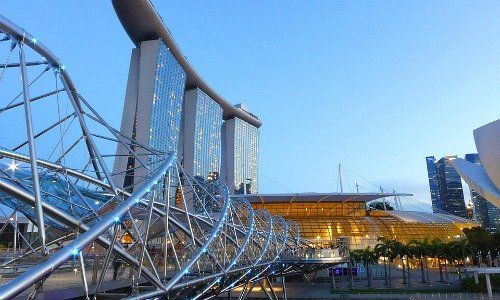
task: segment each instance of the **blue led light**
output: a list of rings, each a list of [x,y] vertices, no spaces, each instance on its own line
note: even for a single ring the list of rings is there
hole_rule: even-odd
[[[115,216],[114,219],[115,222],[119,222],[120,220],[121,219],[117,216]]]
[[[66,66],[62,65],[61,65],[60,69],[63,70],[67,69],[66,68]]]
[[[72,255],[74,256],[78,255],[78,251],[79,253],[78,249],[74,248],[71,252]]]
[[[37,43],[37,39],[33,37],[32,39],[32,43],[36,44]]]

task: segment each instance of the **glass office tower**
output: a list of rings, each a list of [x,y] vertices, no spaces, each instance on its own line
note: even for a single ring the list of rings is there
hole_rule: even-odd
[[[259,143],[259,129],[256,127],[238,118],[233,118],[224,122],[224,136],[225,160],[224,173],[226,182],[233,193],[241,194],[245,193],[250,194],[258,193],[259,182],[258,181]]]
[[[472,189],[470,189],[472,204],[473,202],[474,214],[474,219],[481,224],[481,226],[491,232],[494,232],[500,230],[500,209],[496,208],[496,206],[482,197]],[[465,155],[465,160],[475,164],[482,165],[478,154],[474,153]]]
[[[439,197],[432,198],[433,211],[443,213],[443,212],[455,215],[460,217],[467,218],[467,214],[462,187],[461,178],[450,162],[457,157],[455,156],[447,156],[442,158],[433,164],[434,157],[427,157],[427,164],[431,194],[436,192],[436,178],[439,192]]]
[[[219,173],[221,165],[221,133],[223,121],[223,111],[220,105],[199,89],[197,88],[185,92],[184,103],[184,128],[183,136],[184,140],[183,157],[183,164],[184,168],[188,174],[205,179],[212,173]]]
[[[442,205],[444,211],[460,217],[467,218],[467,214],[462,186],[461,177],[451,164],[452,159],[456,158],[456,156],[447,156],[442,158],[437,162],[438,172],[439,174],[440,190]]]
[[[428,173],[429,184],[433,211],[435,212],[441,209],[442,205],[440,195],[439,182],[438,171],[436,163],[436,160],[434,156],[426,157],[426,161]]]

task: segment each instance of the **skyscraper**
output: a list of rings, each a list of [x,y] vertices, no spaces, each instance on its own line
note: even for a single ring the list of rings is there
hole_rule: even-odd
[[[121,126],[121,132],[131,137],[139,143],[163,152],[174,152],[179,153],[181,148],[180,139],[183,99],[186,80],[186,74],[169,50],[161,40],[142,41],[140,46],[132,50],[128,80]],[[158,167],[146,153],[138,153],[143,160],[128,158],[129,151],[122,145],[118,143],[117,156],[114,165],[114,173],[119,184],[129,190],[139,180]],[[125,177],[121,175],[125,169]],[[129,146],[134,150],[134,145]]]
[[[238,118],[235,118],[225,121],[223,133],[224,162],[222,175],[225,180],[231,192],[241,194],[245,193],[252,194],[258,193],[258,172],[259,150],[259,133],[258,128]],[[242,107],[241,105],[236,107]]]
[[[426,157],[426,161],[428,173],[429,184],[433,211],[435,212],[441,208],[442,206],[440,195],[439,181],[438,168],[437,170],[436,160],[434,156]]]
[[[460,176],[450,163],[457,156],[446,156],[435,162],[434,157],[426,157],[429,180],[429,184],[431,193],[432,206],[434,212],[446,212],[460,217],[467,218],[467,215]],[[437,197],[436,191],[438,191],[439,197]],[[437,182],[437,190],[436,187],[436,180]],[[433,192],[435,196],[433,198]]]
[[[183,137],[184,141],[183,156],[183,166],[188,173],[193,176],[198,176],[206,179],[210,173],[216,172],[219,173],[221,165],[221,133],[223,121],[222,117],[223,113],[222,108],[211,98],[198,88],[196,88],[185,92],[184,104]]]
[[[474,212],[474,220],[480,223],[482,227],[492,232],[500,230],[500,209],[496,208],[495,205],[485,199],[476,192],[470,187],[471,199],[473,204]],[[472,154],[466,154],[464,158],[468,161],[475,164],[482,165],[478,154],[474,153]]]
[[[241,105],[233,106],[204,81],[187,60],[163,21],[149,1],[140,2],[112,0],[113,6],[125,30],[136,47],[132,53],[121,127],[121,133],[150,148],[164,152],[176,152],[178,161],[182,164],[186,173],[200,181],[206,180],[209,175],[212,181],[218,179],[229,186],[231,193],[237,192],[242,183],[246,182],[247,186],[241,186],[247,192],[258,192],[258,172],[259,134],[260,120]],[[146,174],[158,167],[147,153],[136,153],[143,159],[133,159],[130,152],[135,150],[132,142],[128,147],[119,146],[114,166],[114,174],[120,185],[130,190],[143,179]],[[170,188],[175,189],[177,183],[171,182]],[[170,195],[177,194],[173,190]]]

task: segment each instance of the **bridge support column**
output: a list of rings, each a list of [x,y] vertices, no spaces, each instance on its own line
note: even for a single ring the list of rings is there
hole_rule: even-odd
[[[283,295],[284,300],[287,300],[286,287],[285,280],[286,282],[285,277],[282,277],[283,281],[282,279],[282,283]]]
[[[473,273],[474,276],[474,280],[476,284],[479,284],[478,273],[479,272],[475,271]]]
[[[491,283],[490,279],[490,275],[489,273],[485,273],[486,282],[488,297],[489,300],[491,300],[493,299]],[[477,274],[476,272],[475,274]]]
[[[334,267],[330,268],[330,269],[332,273],[331,278],[332,276],[331,288],[334,289],[336,288],[335,275],[335,268]]]
[[[266,277],[263,279],[258,281],[258,282],[261,287],[261,288],[265,293],[268,298],[268,299],[273,300],[275,300],[272,295],[268,292],[266,288],[267,282],[265,278],[268,278]]]

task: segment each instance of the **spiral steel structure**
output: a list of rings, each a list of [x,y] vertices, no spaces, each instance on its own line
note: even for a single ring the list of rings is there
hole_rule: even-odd
[[[0,15],[0,53],[5,59],[0,66],[0,127],[2,131],[0,142],[0,203],[11,208],[0,212],[7,217],[19,213],[27,217],[39,229],[28,234],[18,232],[26,248],[0,258],[2,277],[13,278],[9,281],[0,281],[0,299],[9,299],[26,292],[31,299],[55,276],[78,276],[86,299],[98,296],[110,280],[123,279],[128,287],[124,297],[143,299],[168,295],[169,299],[209,298],[235,287],[296,271],[300,264],[290,262],[304,251],[297,225],[263,210],[256,210],[244,199],[231,199],[226,187],[216,182],[201,182],[192,178],[176,163],[175,154],[161,152],[140,144],[111,127],[78,91],[65,67],[53,53],[28,32]],[[109,168],[116,155],[114,151],[118,145],[124,146],[139,164],[136,168],[144,168],[148,176],[136,182],[132,192],[118,188],[115,182],[128,172],[112,173]]]

